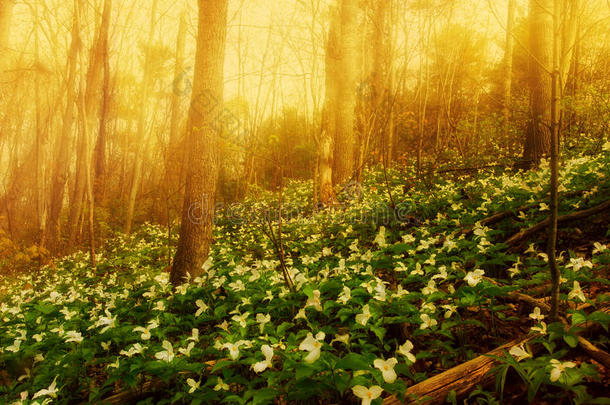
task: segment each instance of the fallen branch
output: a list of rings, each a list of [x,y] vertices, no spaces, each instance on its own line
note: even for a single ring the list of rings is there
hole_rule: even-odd
[[[143,383],[142,386],[136,389],[127,389],[110,396],[99,401],[101,404],[114,405],[112,404],[119,405],[129,403],[134,403],[145,398],[146,397],[158,392],[167,387],[167,384],[159,378],[153,377],[152,379]],[[222,360],[214,360],[206,361],[206,369],[210,370],[217,362]],[[185,371],[181,371],[177,375],[188,375],[193,373]]]
[[[563,223],[588,217],[602,212],[606,210],[610,209],[610,200],[596,206],[585,210],[583,210],[568,214],[558,217],[558,223]],[[510,246],[516,245],[523,240],[547,227],[549,223],[548,218],[536,224],[529,228],[520,231],[509,238],[505,243]]]
[[[501,357],[513,347],[529,342],[540,335],[536,334],[531,334],[525,337],[511,341],[489,352],[457,366],[408,388],[403,402],[395,396],[391,396],[383,400],[383,405],[414,404],[424,404],[429,405],[444,404],[449,393],[454,390],[458,397],[463,397],[473,390],[478,385],[487,386],[495,382],[495,374],[490,372],[500,362],[491,356]],[[579,337],[578,342],[582,350],[605,366],[610,359],[610,355],[595,346],[583,337]],[[512,292],[508,297],[522,301],[547,311],[551,308],[544,302],[522,293]],[[541,347],[537,345],[530,348],[534,355]],[[592,325],[577,325],[585,328],[585,331],[592,329]],[[601,310],[610,314],[610,308],[605,308]]]
[[[491,384],[495,379],[495,375],[489,372],[500,362],[491,356],[501,357],[513,347],[528,342],[538,335],[531,335],[520,339],[514,340],[495,349],[485,354],[459,365],[408,388],[406,394],[404,402],[395,396],[391,396],[384,399],[383,404],[387,405],[410,404],[444,404],[448,395],[451,391],[455,391],[458,397],[468,394],[475,386],[480,385],[485,386]]]
[[[602,364],[607,368],[610,369],[610,354],[597,347],[582,336],[578,336],[578,343],[581,349],[589,356]],[[514,292],[508,294],[508,297],[520,301],[530,304],[531,306],[538,307],[546,312],[550,312],[550,306],[542,301],[525,294]],[[565,326],[567,330],[570,326],[568,320],[563,317],[559,317],[559,319]],[[610,308],[603,308],[602,311],[606,313],[610,313]]]

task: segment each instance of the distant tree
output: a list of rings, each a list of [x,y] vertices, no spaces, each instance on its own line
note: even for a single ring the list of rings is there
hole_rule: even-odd
[[[199,16],[196,57],[191,104],[187,126],[186,145],[187,158],[186,185],[180,234],[177,251],[173,262],[170,279],[174,285],[184,283],[188,277],[195,278],[203,273],[203,264],[208,257],[212,236],[214,208],[218,167],[217,145],[220,134],[219,121],[223,100],[223,72],[226,40],[228,0],[199,0]]]
[[[530,0],[529,9],[529,77],[530,101],[530,120],[527,126],[523,154],[526,161],[533,163],[539,162],[541,158],[550,154],[551,150],[551,107],[552,103],[553,47],[554,35],[557,35],[557,47],[558,91],[559,97],[563,94],[576,39],[576,30],[578,17],[582,11],[582,5],[580,1],[568,0]],[[557,5],[558,32],[553,32],[553,20],[556,1]]]
[[[7,53],[8,43],[11,25],[11,21],[13,12],[14,4],[14,0],[2,0],[0,3],[0,70],[1,73],[4,69],[5,60]]]
[[[514,38],[514,17],[516,4],[516,0],[508,0],[508,6],[506,32],[506,38],[504,58],[504,81],[502,110],[503,118],[503,128],[504,136],[507,137],[508,135],[511,107],[512,72],[513,70]]]
[[[339,22],[339,27],[337,31],[337,41],[336,66],[338,74],[336,84],[336,101],[334,137],[334,151],[333,180],[335,184],[340,184],[349,179],[354,171],[354,163],[356,147],[356,140],[354,132],[354,124],[356,100],[356,91],[358,76],[359,18],[359,0],[339,0],[338,16]]]

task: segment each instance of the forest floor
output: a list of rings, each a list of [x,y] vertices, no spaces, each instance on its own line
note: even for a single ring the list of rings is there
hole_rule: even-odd
[[[466,175],[454,179],[436,178],[412,187],[408,181],[412,174],[396,169],[367,171],[362,185],[339,194],[342,206],[314,213],[310,204],[311,182],[291,182],[283,192],[281,234],[277,226],[278,194],[260,190],[254,197],[218,213],[211,257],[205,264],[205,275],[173,290],[168,280],[167,261],[175,242],[161,226],[147,225],[130,237],[122,236],[107,243],[92,270],[86,253],[79,252],[25,275],[0,282],[0,403],[248,403],[303,404],[398,403],[396,398],[428,396],[432,403],[454,402],[466,398],[472,403],[609,403],[606,390],[610,383],[608,356],[610,241],[610,149],[599,155],[569,159],[562,163],[558,253],[561,272],[561,322],[550,323],[547,314],[550,285],[543,222],[548,216],[548,165],[532,171],[491,171]]]

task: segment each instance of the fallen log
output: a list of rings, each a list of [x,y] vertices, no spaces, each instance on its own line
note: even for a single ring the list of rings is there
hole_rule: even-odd
[[[563,223],[588,217],[602,212],[606,210],[610,209],[610,200],[591,208],[557,217],[558,223]],[[549,219],[546,219],[528,228],[524,229],[511,236],[505,243],[510,246],[516,245],[523,240],[547,227],[549,223]]]
[[[501,357],[513,347],[526,343],[539,336],[538,334],[532,334],[525,337],[511,341],[493,350],[410,387],[407,389],[404,402],[395,396],[391,396],[383,400],[383,405],[414,404],[439,405],[445,403],[447,397],[451,391],[455,391],[459,398],[469,394],[478,384],[484,387],[492,384],[495,380],[495,374],[490,372],[500,362],[491,356]],[[580,346],[588,355],[605,365],[605,361],[609,359],[610,355],[595,346],[584,338],[579,336],[578,341]],[[525,302],[539,306],[543,309],[547,309],[548,305],[541,301],[521,293],[513,293],[512,298],[518,299]],[[534,355],[541,348],[536,345],[529,348]],[[604,308],[604,312],[610,312],[610,308]],[[589,324],[585,331],[592,328]]]
[[[513,347],[523,344],[533,339],[539,335],[530,335],[523,338],[514,340],[499,347],[485,354],[457,366],[410,387],[407,389],[404,401],[402,401],[394,395],[384,399],[383,404],[388,405],[411,404],[444,404],[448,395],[451,391],[455,391],[458,397],[463,396],[471,392],[474,387],[478,385],[486,386],[494,382],[495,378],[494,374],[489,372],[500,362],[491,356],[501,357]]]

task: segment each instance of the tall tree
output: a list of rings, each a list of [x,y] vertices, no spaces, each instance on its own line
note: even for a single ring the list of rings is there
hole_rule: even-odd
[[[133,222],[137,194],[139,190],[142,176],[142,171],[143,161],[148,141],[148,136],[146,135],[147,119],[147,107],[152,81],[152,45],[154,37],[158,0],[153,0],[149,28],[148,36],[145,48],[144,63],[144,71],[140,91],[141,99],[138,111],[137,136],[137,145],[131,185],[128,202],[128,209],[125,224],[125,233],[130,234]]]
[[[332,205],[336,200],[333,188],[333,136],[336,130],[338,86],[339,76],[338,64],[339,56],[339,47],[337,35],[338,28],[338,15],[336,9],[332,9],[331,23],[326,44],[326,86],[325,102],[322,113],[321,133],[318,145],[319,202],[326,206]]]
[[[531,163],[536,163],[544,156],[548,156],[551,151],[551,122],[552,88],[554,35],[557,34],[558,93],[560,97],[563,93],[571,61],[576,39],[576,29],[578,17],[582,6],[579,1],[569,0],[557,0],[558,33],[553,32],[553,22],[555,5],[554,0],[530,0],[529,9],[529,54],[530,120],[527,127],[524,145],[524,159]]]
[[[73,23],[71,34],[71,43],[67,58],[66,97],[66,105],[63,113],[62,130],[56,145],[54,164],[53,168],[49,210],[47,221],[48,238],[46,245],[52,254],[58,253],[61,229],[60,224],[60,215],[63,205],[65,189],[68,177],[70,145],[72,138],[75,118],[76,96],[75,86],[76,78],[76,65],[82,45],[80,34],[80,11],[79,0],[74,0]]]
[[[0,68],[0,72],[4,70],[3,64],[5,63],[5,55],[7,54],[6,50],[8,47],[8,42],[9,36],[14,5],[14,0],[1,0],[0,3]]]
[[[217,145],[222,128],[218,128],[218,119],[221,112],[223,100],[223,74],[226,38],[228,0],[199,0],[199,16],[196,57],[191,104],[188,121],[186,138],[187,158],[186,185],[179,242],[169,279],[175,284],[183,283],[187,278],[195,278],[203,273],[203,264],[207,258],[212,238],[214,208],[218,170],[218,162]]]
[[[97,204],[102,205],[105,198],[106,168],[107,123],[109,111],[110,93],[110,73],[108,52],[109,52],[108,42],[109,36],[109,24],[112,5],[112,0],[105,0],[103,9],[102,18],[99,34],[97,48],[98,57],[102,62],[103,71],[102,92],[100,111],[100,118],[98,135],[94,150],[94,158],[93,167],[94,171],[93,190],[93,195]]]
[[[550,152],[551,94],[552,85],[551,80],[552,60],[553,22],[553,0],[530,0],[529,7],[529,50],[530,54],[529,73],[530,103],[530,120],[527,127],[524,148],[524,158],[530,162],[538,162],[542,157]]]
[[[336,111],[334,138],[333,180],[336,185],[347,180],[352,176],[354,169],[354,162],[356,147],[356,140],[354,130],[354,124],[356,100],[356,89],[358,76],[359,18],[359,0],[339,0],[339,11],[340,30],[337,36],[338,38],[337,69],[341,76],[336,84],[337,88]]]
[[[508,6],[506,32],[506,38],[504,58],[504,80],[502,113],[503,115],[503,127],[504,137],[508,136],[510,116],[511,108],[510,110],[511,101],[512,79],[514,42],[514,17],[516,4],[516,0],[508,0]]]

